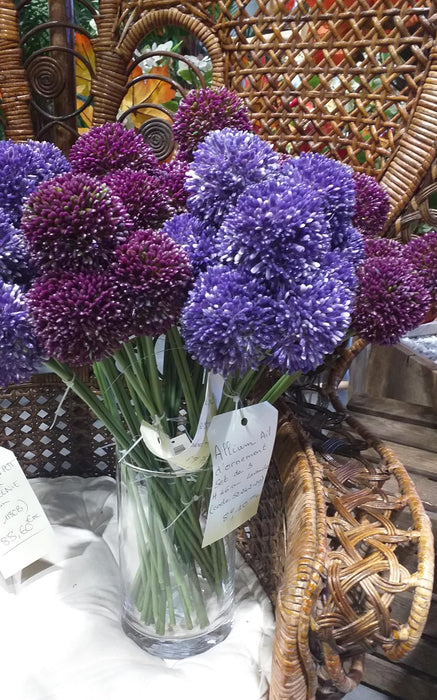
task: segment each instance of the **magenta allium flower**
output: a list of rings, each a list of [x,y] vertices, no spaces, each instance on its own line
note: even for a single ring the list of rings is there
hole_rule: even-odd
[[[354,180],[356,188],[356,205],[354,219],[354,224],[365,237],[375,237],[382,231],[386,223],[390,207],[390,202],[388,194],[374,178],[363,173],[354,173]]]
[[[163,231],[141,230],[134,233],[130,239],[117,250],[116,261],[111,270],[111,276],[118,295],[124,305],[126,318],[130,320],[129,331],[131,335],[158,335],[165,332],[177,322],[193,278],[191,265],[187,253]]]
[[[25,294],[18,285],[0,282],[0,350],[1,354],[0,373],[0,386],[7,386],[12,383],[26,380],[37,371],[42,361],[42,352],[30,323]]]
[[[435,300],[437,297],[437,231],[431,231],[413,239],[409,243],[402,247],[402,257],[417,270],[418,270],[426,286],[430,291]]]
[[[402,252],[403,246],[397,241],[393,239],[383,238],[377,238],[373,239],[365,238],[365,252],[366,258],[387,257],[399,258]]]
[[[75,273],[68,272],[57,275],[43,275],[35,280],[27,295],[27,299],[33,324],[37,337],[48,356],[72,365],[84,365],[109,356],[129,337],[126,325],[126,311],[110,278],[99,271]]]
[[[173,133],[179,149],[178,154],[188,161],[192,159],[194,152],[210,131],[223,129],[227,127],[244,131],[252,131],[248,110],[242,99],[225,87],[217,88],[210,87],[190,91],[181,101],[174,118]]]
[[[186,211],[186,205],[188,194],[185,188],[185,181],[189,166],[186,161],[176,157],[175,159],[167,163],[161,165],[157,174],[166,189],[168,202],[173,212],[177,214]]]
[[[167,199],[167,193],[164,185],[159,178],[142,171],[135,171],[127,168],[108,174],[104,179],[112,194],[120,200],[133,223],[134,229],[153,228],[159,228],[170,215],[171,211]]]
[[[421,323],[431,302],[431,296],[414,268],[400,257],[370,257],[357,270],[359,285],[352,321],[352,325],[355,332],[369,342],[384,345],[397,343],[404,334]]]
[[[23,213],[22,230],[30,251],[32,261],[40,274],[59,270],[76,272],[105,267],[112,258],[115,249],[119,243],[125,240],[132,229],[132,224],[119,200],[111,196],[108,186],[87,175],[67,173],[42,184],[29,199]]]
[[[152,149],[144,140],[142,136],[131,129],[127,129],[120,123],[114,122],[91,128],[88,132],[80,136],[69,152],[69,157],[74,173],[85,173],[95,176],[101,176],[113,171],[128,168],[132,170],[143,170],[151,174],[158,168],[158,161]]]

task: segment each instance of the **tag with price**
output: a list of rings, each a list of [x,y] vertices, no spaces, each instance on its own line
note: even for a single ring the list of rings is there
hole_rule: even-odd
[[[13,452],[0,446],[0,573],[6,578],[10,577],[47,553],[51,545],[53,534],[51,526],[30,484],[22,470]]]

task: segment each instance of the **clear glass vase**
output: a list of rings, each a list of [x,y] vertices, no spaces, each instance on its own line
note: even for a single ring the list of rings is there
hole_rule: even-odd
[[[198,472],[176,472],[166,463],[156,458],[156,469],[142,469],[130,463],[128,457],[119,461],[118,472],[118,505],[120,560],[122,588],[122,625],[124,630],[140,647],[157,656],[169,658],[182,658],[201,653],[226,638],[231,629],[234,593],[235,553],[235,532],[202,549],[203,532],[211,486],[211,469],[203,469]]]

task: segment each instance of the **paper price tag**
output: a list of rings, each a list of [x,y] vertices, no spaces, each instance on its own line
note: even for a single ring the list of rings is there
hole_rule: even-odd
[[[213,467],[213,485],[202,546],[204,547],[223,537],[252,517],[257,511],[260,497],[273,449],[276,433],[278,417],[278,410],[268,402],[255,405],[216,416],[212,420],[207,432]]]
[[[51,546],[53,535],[52,528],[30,484],[22,470],[13,452],[0,446],[0,572],[6,579],[46,554]]]

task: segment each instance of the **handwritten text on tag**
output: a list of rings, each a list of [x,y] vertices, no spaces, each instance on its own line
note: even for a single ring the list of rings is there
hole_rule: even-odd
[[[208,545],[221,538],[244,523],[257,512],[259,501],[265,478],[270,461],[276,434],[278,415],[277,409],[268,402],[258,404],[216,416],[212,420],[208,432],[208,437],[213,467],[213,485],[202,546]]]
[[[52,528],[32,488],[12,451],[0,446],[0,572],[6,579],[46,554],[51,544],[53,535]]]

